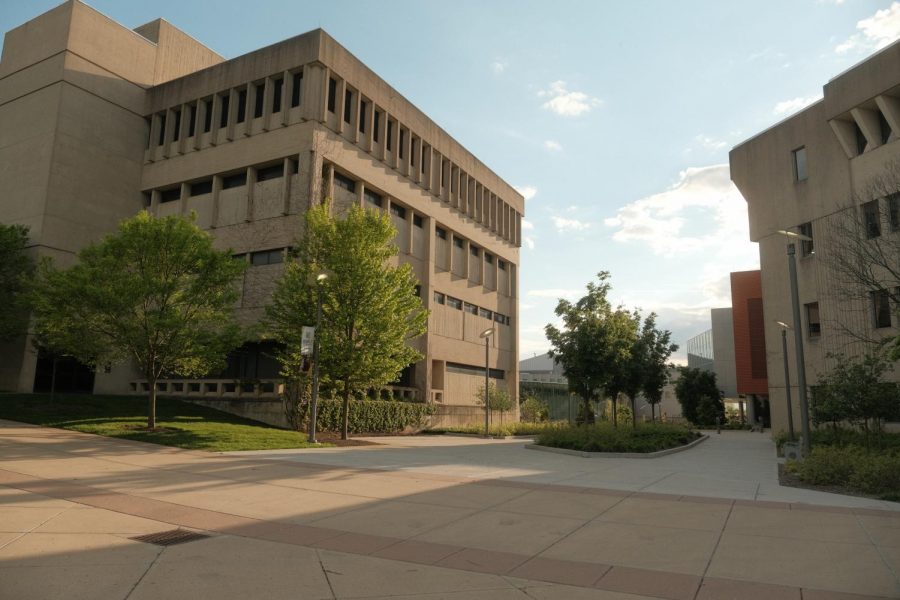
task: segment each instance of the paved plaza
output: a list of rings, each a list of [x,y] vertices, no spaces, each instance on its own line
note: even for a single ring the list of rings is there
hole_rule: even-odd
[[[582,458],[526,450],[524,441],[445,437],[372,438],[380,445],[316,450],[221,454],[187,451],[0,421],[0,599],[298,598],[597,599],[784,599],[823,600],[900,597],[900,506],[885,502],[778,487],[772,441],[758,433],[724,432],[685,452],[655,459]],[[199,532],[209,537],[164,548],[130,538],[178,528]]]

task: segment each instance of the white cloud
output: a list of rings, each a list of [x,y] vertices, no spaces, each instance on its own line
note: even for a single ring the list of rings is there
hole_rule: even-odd
[[[537,96],[548,99],[542,104],[543,108],[561,116],[570,117],[576,117],[588,112],[593,108],[601,106],[602,101],[583,92],[568,90],[566,82],[560,80],[551,83],[549,89],[540,91]]]
[[[558,232],[575,231],[584,231],[590,227],[590,223],[573,219],[569,219],[553,215],[552,220]]]
[[[524,230],[533,230],[534,228],[534,224],[530,221],[526,219],[523,219],[521,223],[521,228]]]
[[[816,102],[822,98],[821,94],[812,96],[802,97],[798,97],[780,102],[775,105],[773,109],[773,114],[777,116],[796,112]]]
[[[526,201],[530,200],[536,196],[538,190],[533,186],[527,185],[525,186],[513,186],[515,190],[523,196]]]
[[[552,140],[545,140],[544,145],[545,149],[552,151],[562,151],[562,146],[559,142]]]
[[[508,61],[498,58],[491,63],[490,67],[493,72],[498,75],[502,74],[508,66]]]
[[[528,291],[526,296],[533,297],[556,299],[563,298],[572,299],[580,297],[584,292],[578,289],[570,289],[553,288],[549,289],[540,289]]]
[[[726,141],[701,134],[694,137],[694,141],[697,145],[706,150],[711,151],[716,151],[724,149],[729,145]]]
[[[893,2],[889,7],[875,12],[871,17],[861,20],[856,24],[857,32],[835,48],[835,52],[839,54],[845,54],[852,51],[859,52],[866,52],[883,48],[900,38],[900,2]]]
[[[523,238],[523,242],[526,247],[532,251],[535,247],[535,243],[533,238],[528,236],[524,236]]]

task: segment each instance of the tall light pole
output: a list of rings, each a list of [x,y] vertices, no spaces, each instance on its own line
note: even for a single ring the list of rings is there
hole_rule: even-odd
[[[485,384],[484,393],[485,415],[485,436],[489,438],[489,415],[490,411],[489,378],[489,344],[491,336],[495,333],[493,327],[480,332],[480,337],[485,340]]]
[[[809,416],[807,396],[805,363],[802,334],[800,325],[801,321],[795,256],[796,252],[793,240],[812,241],[810,237],[800,234],[779,229],[778,234],[788,237],[792,240],[787,246],[787,253],[792,305],[793,319],[795,325],[794,330],[794,335],[798,376],[798,389],[801,419],[802,449],[804,454],[808,454],[810,450]]]
[[[317,313],[312,358],[313,362],[312,377],[312,386],[310,402],[310,409],[309,413],[310,417],[308,439],[308,443],[317,443],[316,436],[317,404],[319,381],[319,350],[320,330],[322,318],[322,287],[324,282],[327,278],[327,274],[321,273],[316,277],[317,295]]]
[[[789,366],[787,352],[787,342],[786,338],[787,330],[792,329],[787,323],[780,321],[775,321],[781,328],[781,332],[783,356],[785,380],[786,399],[789,433],[789,439],[793,442],[795,438],[792,410],[791,392],[790,385]]]

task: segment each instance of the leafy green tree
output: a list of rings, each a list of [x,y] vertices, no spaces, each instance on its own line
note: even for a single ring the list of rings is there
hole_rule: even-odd
[[[27,290],[34,270],[32,261],[25,251],[28,241],[28,228],[21,225],[5,225],[0,222],[0,340],[8,340],[27,331],[29,306]]]
[[[507,390],[498,388],[494,382],[489,382],[488,391],[489,409],[495,411],[501,411],[505,412],[510,410],[514,407],[514,403]],[[481,386],[476,393],[476,404],[484,406],[484,386]]]
[[[666,362],[678,346],[670,343],[671,331],[661,331],[656,328],[656,313],[650,313],[643,321],[639,312],[634,310],[632,317],[636,329],[640,331],[634,340],[629,359],[623,366],[621,391],[629,397],[631,406],[630,414],[633,428],[637,426],[636,398],[642,392],[649,403],[653,406],[652,397],[657,403],[661,401],[662,389],[667,380],[667,369]]]
[[[699,426],[714,426],[718,417],[724,419],[724,405],[717,385],[715,373],[709,371],[686,367],[679,367],[680,376],[675,385],[675,392],[682,409],[683,416],[690,422]],[[708,398],[701,412],[701,402],[704,398]],[[714,408],[710,408],[710,403],[714,404]]]
[[[271,304],[267,309],[268,320],[274,336],[286,348],[278,358],[289,371],[291,361],[299,360],[301,326],[315,324],[317,297],[320,286],[323,303],[323,317],[319,335],[320,375],[337,388],[342,398],[342,438],[347,440],[351,397],[361,397],[370,389],[378,389],[395,380],[404,368],[422,358],[422,354],[410,346],[410,342],[426,332],[428,315],[415,291],[417,281],[409,264],[394,266],[388,263],[397,255],[397,247],[392,243],[397,231],[386,214],[352,206],[344,218],[331,217],[328,203],[311,208],[306,214],[306,228],[296,256],[286,264],[284,274],[277,283]],[[316,283],[319,274],[328,275],[323,281]]]
[[[520,406],[520,413],[522,422],[530,422],[534,423],[548,421],[550,414],[549,403],[538,398],[531,392],[527,392],[522,399]]]
[[[156,382],[162,375],[201,376],[224,366],[226,352],[240,343],[239,329],[233,319],[233,308],[238,296],[235,282],[244,271],[245,263],[233,260],[230,251],[216,251],[211,236],[201,230],[190,220],[176,216],[158,219],[143,211],[133,218],[120,222],[117,232],[80,250],[77,265],[65,270],[56,270],[49,261],[41,263],[33,297],[37,336],[51,347],[93,366],[133,360],[145,376],[149,385],[148,428],[156,427]]]
[[[610,387],[619,368],[628,359],[636,334],[633,321],[628,313],[621,309],[614,310],[608,298],[610,287],[609,272],[599,272],[597,283],[591,282],[587,283],[587,294],[575,303],[561,298],[554,312],[563,320],[561,329],[549,323],[544,329],[551,346],[549,354],[561,366],[568,381],[569,390],[582,398],[585,423],[594,423],[594,413],[591,403],[611,394]]]

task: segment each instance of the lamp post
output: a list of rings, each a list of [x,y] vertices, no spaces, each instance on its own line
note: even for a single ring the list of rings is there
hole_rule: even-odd
[[[792,410],[791,392],[790,385],[789,366],[787,352],[787,342],[786,338],[787,330],[792,329],[787,323],[780,321],[775,321],[781,328],[781,332],[785,381],[786,398],[789,434],[789,439],[793,442],[795,438]]]
[[[312,357],[313,362],[312,377],[312,386],[310,402],[310,415],[308,439],[309,443],[317,443],[316,436],[317,404],[319,381],[319,347],[320,331],[322,316],[322,287],[323,283],[327,278],[327,274],[321,273],[316,277],[317,293],[317,314]]]
[[[794,240],[811,241],[810,237],[800,234],[779,229],[778,234],[785,236],[792,240],[787,246],[787,253],[793,316],[797,367],[798,389],[801,418],[802,450],[804,454],[808,454],[810,449],[809,412],[808,409],[804,353],[801,327],[798,326],[801,322],[795,255],[796,253]]]
[[[489,344],[491,336],[494,334],[494,328],[492,327],[481,332],[479,336],[485,340],[485,388],[484,393],[485,415],[485,436],[489,438],[489,416],[490,412],[489,381]]]

